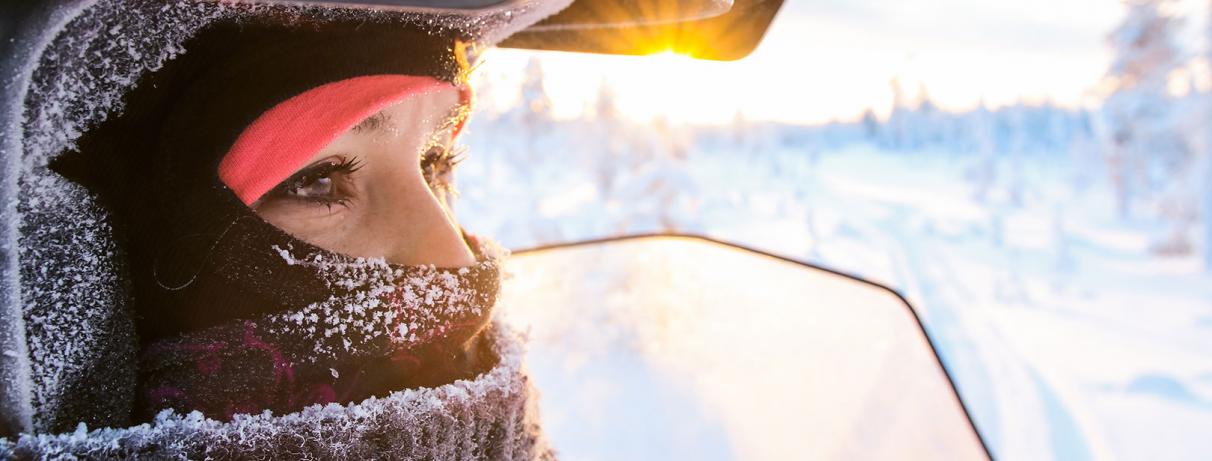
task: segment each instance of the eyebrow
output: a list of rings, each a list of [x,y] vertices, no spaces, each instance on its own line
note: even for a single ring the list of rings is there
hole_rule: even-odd
[[[440,124],[431,132],[430,137],[437,137],[443,132],[454,127],[460,121],[467,116],[470,109],[469,104],[464,103],[460,103],[450,109],[442,118],[443,122]],[[391,118],[386,112],[380,111],[360,122],[352,128],[352,131],[357,133],[372,132],[381,132],[390,124]]]
[[[450,109],[444,116],[441,123],[435,129],[433,133],[434,136],[440,135],[443,132],[454,128],[456,125],[467,117],[470,110],[470,105],[467,103],[459,103]]]
[[[435,146],[441,145],[445,144],[444,135],[456,126],[462,120],[467,116],[470,109],[470,105],[465,103],[460,103],[449,110],[443,117],[440,122],[430,133],[427,141],[422,150],[428,150]]]
[[[380,111],[360,122],[352,128],[352,131],[360,133],[362,132],[373,131],[377,132],[383,130],[384,127],[388,125],[390,118],[385,112]]]

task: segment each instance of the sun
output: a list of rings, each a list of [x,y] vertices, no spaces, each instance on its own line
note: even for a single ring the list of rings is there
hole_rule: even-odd
[[[641,59],[652,61],[659,61],[665,63],[679,63],[694,62],[695,59],[685,54],[677,52],[671,49],[666,49],[654,52],[645,56]]]
[[[704,118],[717,119],[730,117],[735,109],[729,109],[726,114],[716,114],[721,108],[716,77],[721,75],[721,63],[699,60],[675,51],[667,49],[644,56],[619,59],[614,68],[600,78],[617,94],[621,111],[634,120],[643,122],[656,118],[664,118],[674,121],[705,121]]]

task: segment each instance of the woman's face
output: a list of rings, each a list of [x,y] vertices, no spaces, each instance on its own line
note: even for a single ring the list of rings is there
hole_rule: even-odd
[[[297,238],[330,251],[357,257],[381,257],[392,263],[408,265],[431,264],[440,267],[470,266],[476,260],[465,242],[446,201],[448,181],[456,159],[451,151],[452,130],[462,108],[457,90],[451,87],[413,95],[383,110],[344,133],[315,155],[290,177],[251,205],[260,217]]]

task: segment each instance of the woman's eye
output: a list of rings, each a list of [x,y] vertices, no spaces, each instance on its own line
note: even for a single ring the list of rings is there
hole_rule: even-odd
[[[326,176],[324,177],[313,178],[294,187],[289,190],[290,194],[300,197],[316,198],[319,197],[329,197],[333,195],[333,182],[332,178]]]
[[[449,188],[450,184],[451,176],[457,164],[463,160],[463,156],[462,152],[454,152],[443,146],[434,146],[425,152],[421,159],[421,164],[422,172],[428,184],[433,188]]]
[[[270,200],[277,199],[287,199],[330,206],[334,204],[344,205],[351,199],[350,192],[353,188],[351,176],[360,168],[361,164],[357,159],[342,159],[338,161],[328,161],[305,168],[273,189],[266,198]]]

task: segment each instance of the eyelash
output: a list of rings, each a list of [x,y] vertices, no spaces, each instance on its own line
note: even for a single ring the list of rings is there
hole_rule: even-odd
[[[339,162],[325,162],[306,168],[279,184],[266,195],[267,198],[279,198],[317,205],[327,206],[330,210],[334,204],[348,208],[350,197],[300,196],[298,191],[320,179],[327,178],[333,181],[332,187],[334,192],[340,191],[342,184],[347,186],[351,176],[363,166],[361,159],[354,157],[347,158],[341,157]],[[455,193],[450,178],[456,166],[466,158],[466,150],[461,148],[449,148],[441,145],[429,148],[420,159],[423,176],[432,189],[440,189],[446,192]]]
[[[427,183],[434,189],[442,189],[448,192],[454,192],[450,179],[452,173],[459,163],[466,159],[466,151],[462,148],[451,148],[439,145],[429,148],[421,158],[421,168]]]
[[[327,206],[330,210],[333,205],[338,205],[348,207],[349,197],[342,197],[336,198],[317,196],[298,196],[298,191],[304,187],[322,178],[328,178],[333,181],[332,187],[334,192],[338,191],[343,183],[347,183],[350,177],[364,165],[358,157],[341,157],[339,162],[326,162],[312,166],[300,171],[277,186],[266,195],[270,197],[283,198],[313,204]]]

